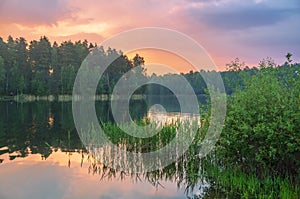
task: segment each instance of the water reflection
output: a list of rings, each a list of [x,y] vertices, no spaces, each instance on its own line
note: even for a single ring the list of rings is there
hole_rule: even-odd
[[[162,169],[153,172],[127,173],[118,171],[103,165],[101,159],[92,156],[85,148],[79,138],[73,123],[71,103],[45,102],[26,103],[22,104],[6,102],[0,102],[0,198],[183,198],[189,196],[196,198],[204,195],[206,189],[209,185],[202,175],[203,171],[200,165],[200,161],[194,153],[198,149],[193,149],[182,157],[178,157],[178,161]],[[131,112],[131,117],[139,120],[146,117],[152,120],[156,120],[160,117],[166,117],[165,123],[188,117],[198,120],[199,116],[180,115],[176,113],[168,113],[163,116],[161,112],[147,111],[156,101],[152,105],[144,101],[137,101],[136,103],[132,102],[131,107],[135,107]],[[113,121],[111,114],[107,109],[108,103],[101,101],[96,104],[97,113],[102,122]],[[113,148],[104,148],[101,153],[109,153]],[[126,157],[115,160],[126,162]]]
[[[50,128],[53,127],[54,121],[54,119],[52,115],[53,114],[49,114],[49,116],[48,123]]]
[[[174,112],[167,113],[169,112],[163,112],[155,110],[151,110],[147,112],[147,114],[146,118],[149,119],[150,122],[159,122],[164,125],[167,124],[172,124],[176,122],[186,122],[184,121],[194,122],[196,121],[199,126],[201,125],[200,120],[200,116],[199,114],[195,115],[197,114],[182,113]]]
[[[33,154],[24,159],[17,159],[13,161],[8,161],[8,154],[0,155],[5,160],[0,168],[0,192],[6,196],[0,198],[48,198],[43,194],[48,194],[49,198],[103,198],[105,197],[114,198],[184,198],[186,195],[196,197],[203,196],[208,185],[205,178],[197,178],[194,181],[195,176],[190,176],[189,172],[196,172],[195,175],[201,175],[201,169],[198,164],[193,166],[185,156],[173,164],[161,170],[150,172],[135,174],[128,174],[124,172],[120,172],[105,166],[87,153],[80,151],[73,153],[58,150],[54,152],[45,160],[39,155]],[[7,184],[15,185],[15,188],[7,187]],[[25,181],[28,186],[23,186]],[[44,189],[51,189],[51,192]],[[69,169],[66,169],[68,164]]]
[[[136,181],[136,178],[129,176],[123,179],[119,178],[118,174],[114,174],[111,172],[107,173],[105,177],[100,180],[100,175],[95,175],[87,174],[87,168],[89,164],[86,158],[82,168],[80,167],[80,163],[75,161],[75,154],[72,155],[72,162],[71,168],[66,167],[64,162],[59,161],[63,154],[55,152],[51,155],[48,160],[42,161],[34,155],[27,158],[26,161],[15,160],[14,164],[10,163],[1,166],[0,173],[1,176],[0,181],[0,198],[31,198],[35,199],[46,198],[97,198],[167,198],[184,198],[183,190],[177,191],[177,187],[173,182],[165,181],[161,183],[164,188],[156,188],[152,184],[140,180]],[[49,159],[53,157],[53,161]]]

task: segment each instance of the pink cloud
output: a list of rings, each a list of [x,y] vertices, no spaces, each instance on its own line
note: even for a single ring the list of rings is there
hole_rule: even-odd
[[[20,0],[2,0],[0,3],[0,23],[18,23],[31,26],[35,25],[44,24],[51,25],[55,24],[58,20],[71,17],[72,12],[67,2],[65,1],[53,0],[47,1],[49,0],[32,0],[28,1]]]

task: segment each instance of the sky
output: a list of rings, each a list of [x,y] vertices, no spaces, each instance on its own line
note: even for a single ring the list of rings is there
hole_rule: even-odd
[[[150,27],[150,26],[174,29],[191,37],[204,47],[215,62],[220,70],[225,69],[225,65],[237,57],[251,67],[258,64],[263,58],[272,57],[278,65],[284,63],[287,52],[293,53],[292,59],[296,62],[300,62],[300,0],[165,0],[149,0],[145,1],[137,0],[108,1],[98,0],[0,0],[0,37],[7,39],[8,35],[15,37],[24,37],[29,41],[45,35],[52,41],[79,40],[87,40],[94,43],[100,43],[104,40],[118,33],[134,28]],[[152,61],[154,53],[144,53],[146,61]]]

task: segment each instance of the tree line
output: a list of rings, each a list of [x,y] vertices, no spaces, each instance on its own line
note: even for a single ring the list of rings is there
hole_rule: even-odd
[[[108,68],[105,75],[108,80],[102,80],[103,85],[98,91],[98,93],[110,93],[112,89],[110,85],[118,77],[135,66],[133,65],[141,65],[143,62],[143,58],[138,55],[131,60],[130,60],[120,51],[109,48],[105,51],[103,47],[97,47],[97,45],[88,42],[87,40],[74,42],[70,41],[65,41],[60,44],[56,42],[52,44],[46,36],[41,37],[38,41],[34,40],[28,43],[24,37],[13,39],[10,35],[6,42],[0,37],[0,95],[18,95],[22,94],[43,95],[47,95],[72,94],[73,84],[79,67],[90,51],[95,50],[104,57],[108,57],[116,54],[120,56],[114,63],[112,67]]]
[[[143,57],[137,55],[131,60],[120,51],[111,48],[105,49],[101,46],[87,42],[87,40],[74,42],[70,41],[65,41],[59,44],[57,42],[51,43],[45,35],[39,39],[28,42],[22,37],[14,39],[10,35],[5,42],[0,36],[0,95],[4,96],[26,94],[42,96],[45,95],[71,95],[73,90],[74,81],[79,68],[84,60],[91,51],[102,59],[108,60],[113,57],[118,57],[103,73],[97,88],[97,94],[111,94],[115,85],[124,74],[133,69],[136,76],[143,78],[158,78],[164,81],[175,81],[179,74],[167,74],[158,77],[156,74],[147,75],[144,65],[145,61]],[[231,95],[235,91],[237,87],[243,87],[245,78],[253,75],[257,73],[261,65],[274,65],[274,62],[269,58],[261,61],[258,68],[254,67],[250,68],[238,59],[236,59],[227,65],[227,71],[221,72],[227,94]],[[213,73],[217,71],[192,71],[180,74],[187,79],[197,95],[207,94],[207,88],[201,74],[206,72]],[[141,87],[136,93],[140,93],[152,95],[172,95],[172,93],[168,88],[155,84]],[[292,65],[299,68],[298,64],[291,64],[291,54],[287,54],[287,62],[280,67],[289,68],[286,66]]]

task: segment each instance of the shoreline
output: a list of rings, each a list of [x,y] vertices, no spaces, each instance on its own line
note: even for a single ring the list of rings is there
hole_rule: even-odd
[[[55,95],[41,96],[37,96],[33,95],[23,94],[24,95],[6,96],[0,96],[0,102],[8,101],[23,102],[45,101],[49,101],[50,102],[54,101],[63,102],[67,102],[72,101],[73,97],[72,95]],[[112,97],[112,95],[108,94],[103,94],[99,95],[96,95],[90,98],[88,98],[89,100],[102,101],[106,101],[113,98]],[[145,95],[136,94],[131,96],[131,99],[136,100],[138,100],[145,99]],[[76,95],[78,96],[74,96],[74,99],[77,101],[81,101],[79,100],[87,99],[83,97]],[[112,99],[114,100],[120,99],[117,97],[116,99],[116,97]]]
[[[44,101],[48,101],[50,102],[54,101],[63,102],[67,102],[72,101],[73,97],[72,95],[56,95],[38,96],[26,94],[21,94],[23,95],[7,96],[0,96],[0,102],[10,101],[21,102],[25,102]],[[99,95],[96,95],[89,98],[76,95],[74,97],[75,101],[79,101],[84,99],[91,100],[99,101],[116,100],[123,99],[122,96],[113,96],[113,99],[111,94],[103,94]],[[149,96],[156,97],[170,97],[173,95],[149,95],[139,94],[135,94],[131,96],[132,101],[133,100],[139,100],[146,99],[148,95]],[[210,95],[202,94],[198,94],[197,97],[206,97]]]

